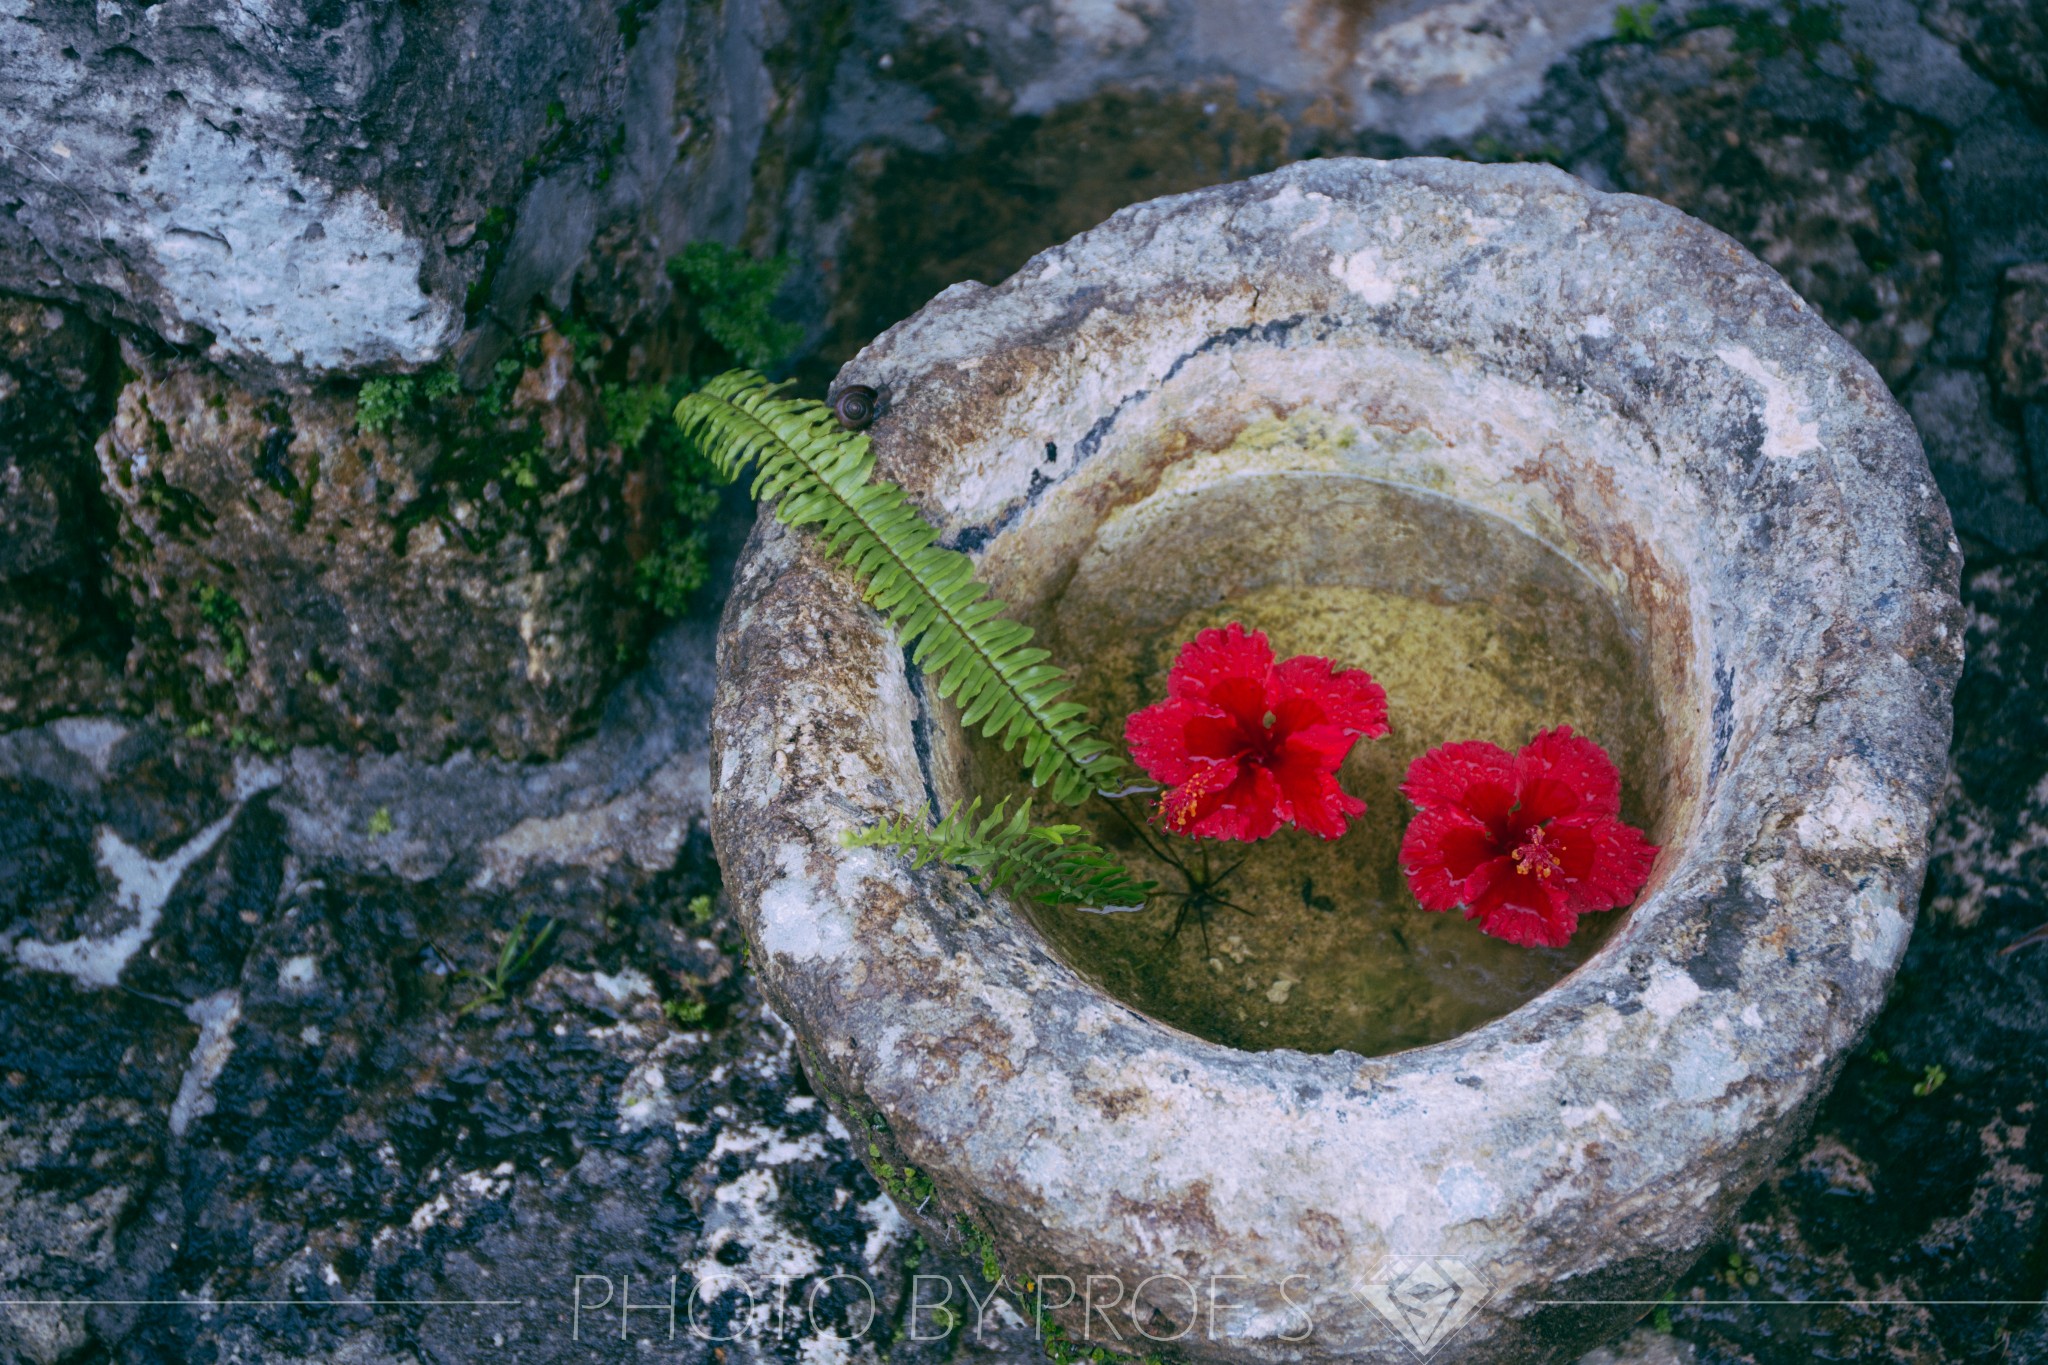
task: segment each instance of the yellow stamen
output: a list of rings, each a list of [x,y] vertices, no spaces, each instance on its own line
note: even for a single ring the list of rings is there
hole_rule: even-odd
[[[1513,854],[1518,874],[1527,875],[1533,872],[1540,880],[1546,880],[1561,869],[1561,864],[1554,849],[1545,842],[1545,832],[1541,826],[1529,832],[1529,841],[1514,850]]]

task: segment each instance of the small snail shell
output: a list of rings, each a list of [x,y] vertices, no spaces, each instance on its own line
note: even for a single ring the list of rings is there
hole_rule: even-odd
[[[856,431],[864,429],[874,421],[879,412],[879,396],[875,388],[864,385],[849,385],[830,397],[829,404],[841,426],[847,430]]]

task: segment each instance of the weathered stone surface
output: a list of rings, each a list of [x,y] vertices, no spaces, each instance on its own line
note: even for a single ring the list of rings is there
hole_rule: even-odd
[[[1932,358],[1948,364],[1982,365],[1991,345],[1998,278],[2012,266],[2048,258],[2048,132],[2028,118],[2011,94],[2004,94],[1984,115],[1960,131],[1953,150],[1938,163],[1938,190],[1950,241],[1948,260],[1956,298],[1943,320]]]
[[[1004,596],[1029,613],[1112,510],[1144,500],[1173,466],[1180,488],[1228,475],[1202,457],[1255,417],[1312,407],[1369,434],[1330,457],[1341,470],[1430,488],[1554,537],[1645,616],[1672,758],[1662,865],[1632,918],[1584,969],[1506,1018],[1449,1042],[1386,1057],[1234,1052],[1128,1011],[1056,959],[1006,900],[837,840],[849,825],[959,794],[959,754],[941,717],[924,720],[898,646],[814,549],[764,523],[741,566],[722,632],[713,821],[722,863],[771,999],[805,1039],[811,1077],[847,1113],[882,1110],[893,1138],[884,1159],[929,1173],[942,1214],[971,1217],[1013,1273],[1243,1274],[1238,1313],[1180,1350],[1213,1359],[1405,1359],[1407,1350],[1352,1291],[1396,1254],[1455,1255],[1487,1266],[1499,1294],[1441,1359],[1555,1360],[1597,1342],[1640,1310],[1550,1302],[1655,1298],[1791,1144],[1882,1002],[1914,915],[1961,646],[1956,544],[1916,438],[1877,374],[1777,279],[1722,235],[1647,200],[1601,195],[1549,169],[1332,160],[1133,209],[1034,261],[1000,288],[954,287],[842,372],[883,392],[877,454],[950,535],[977,546]],[[1154,1323],[1183,1324],[1186,1300],[1141,1294]]]
[[[175,1011],[139,998],[108,994],[82,1001],[60,976],[13,974],[0,998],[0,1037],[7,1041],[0,1077],[0,1283],[11,1298],[140,1298],[152,1274],[171,1259],[178,1219],[176,1188],[168,1174],[167,1128],[181,1068],[199,1032]],[[48,1365],[79,1358],[115,1324],[136,1317],[133,1309],[11,1305],[0,1323],[0,1349],[10,1359]],[[20,818],[19,793],[8,792],[9,816]]]
[[[1639,1329],[1626,1337],[1608,1346],[1597,1348],[1582,1359],[1578,1365],[1694,1365],[1699,1358],[1691,1344],[1675,1337],[1646,1329]]]
[[[406,150],[438,137],[468,89],[498,142],[465,148],[453,176],[508,188],[457,207],[417,237],[441,284],[407,286],[464,311],[473,339],[463,353],[480,379],[510,344],[525,291],[574,296],[609,329],[666,308],[665,254],[683,240],[779,241],[802,256],[803,307],[835,312],[823,343],[835,362],[959,277],[992,280],[1128,202],[1269,167],[1310,152],[1396,154],[1410,147],[1482,158],[1552,158],[1601,185],[1666,191],[1628,178],[1626,150],[1645,116],[1659,121],[1650,138],[1673,136],[1677,109],[1711,147],[1729,125],[1766,140],[1757,161],[1829,172],[1828,185],[1759,178],[1750,157],[1709,161],[1696,149],[1669,184],[1820,245],[1831,272],[1856,266],[1798,205],[1811,193],[1884,241],[1916,241],[1930,192],[1952,299],[1921,358],[1939,371],[1982,370],[1998,347],[2000,282],[2015,267],[2048,259],[2041,127],[2021,109],[2030,60],[2026,8],[1974,1],[1926,6],[1927,25],[1916,24],[1902,3],[1861,0],[1836,12],[1840,33],[1810,54],[1791,44],[1769,66],[1768,117],[1747,99],[1705,100],[1684,63],[1661,62],[1670,90],[1643,89],[1644,107],[1609,105],[1602,79],[1698,41],[1683,30],[1698,25],[1684,7],[1664,5],[1640,44],[1613,38],[1608,12],[1535,12],[1552,36],[1493,22],[1503,14],[1526,21],[1528,12],[1453,3],[1380,8],[1312,5],[1254,14],[1198,5],[900,6],[891,0],[837,10],[670,3],[476,17],[483,48],[506,37],[507,26],[617,25],[620,65],[584,61],[581,37],[561,43],[574,76],[497,86],[477,74],[495,58],[446,64],[407,89],[457,92],[395,97],[344,153],[396,194],[369,191],[403,228],[440,204],[444,163],[410,168]],[[1792,1151],[1738,1217],[1733,1240],[1716,1246],[1680,1288],[1681,1297],[1837,1297],[1848,1286],[2038,1301],[2043,1289],[2038,1251],[2029,1243],[2020,1184],[2046,1173],[2032,1138],[2015,1147],[2043,1068],[2027,1040],[2042,1024],[2030,1003],[2046,948],[1996,951],[2041,920],[2037,565],[1971,537],[1970,552],[1986,558],[1965,583],[1973,611],[1954,782],[1968,781],[1968,803],[1952,801],[1937,828],[1928,915],[1914,937],[1892,1001],[1899,1016],[1851,1059],[1813,1137]],[[0,983],[0,1169],[32,1173],[0,1194],[0,1261],[34,1259],[32,1283],[54,1296],[86,1295],[110,1265],[117,1296],[146,1297],[167,1251],[156,1209],[180,1188],[164,1182],[166,1125],[201,1029],[176,1008],[115,992],[75,993],[59,976],[11,969]],[[615,701],[640,738],[575,748],[560,762],[512,770],[485,761],[424,768],[399,756],[280,759],[296,794],[286,810],[291,854],[311,873],[339,867],[342,883],[384,903],[415,903],[484,875],[499,889],[572,856],[614,868],[629,883],[675,861],[688,828],[662,814],[709,781],[699,755],[655,756],[666,734],[687,723],[630,683]],[[78,776],[111,804],[81,823],[67,797],[25,787],[0,821],[0,847],[27,851],[0,869],[0,884],[37,909],[35,935],[118,927],[93,818],[155,857],[168,858],[225,809],[217,756],[187,779],[172,772],[208,746],[157,742],[152,759],[121,758],[114,782]],[[2048,1324],[1989,1307],[1906,1311],[1674,1307],[1680,1336],[1714,1361],[1798,1365],[1821,1355],[2048,1359]],[[107,160],[50,125],[15,133],[24,111],[42,107],[8,82],[34,73],[23,63],[0,63],[0,183],[21,204],[6,263],[30,263],[14,284],[101,299],[96,271],[139,275],[146,294],[158,268],[136,243],[143,218],[121,217],[116,263],[70,277],[50,270],[21,227],[46,237],[104,208]],[[0,725],[111,706],[126,646],[118,627],[83,653],[67,653],[99,610],[79,611],[66,589],[31,600],[0,582]],[[43,5],[0,23],[99,27],[80,55],[101,109],[66,108],[64,128],[98,128],[104,114],[117,124],[132,89],[158,89],[115,74],[125,25],[152,24],[150,54],[175,67],[175,50],[215,39],[190,25],[192,7]],[[421,1314],[393,1326],[387,1316],[354,1311],[345,1330],[272,1314],[260,1348],[222,1313],[205,1320],[247,1359],[416,1360]],[[866,1214],[824,1213],[839,1189],[808,1173],[832,1167],[843,1147],[828,1131],[823,1166],[806,1160],[768,1171],[781,1194],[761,1225],[818,1247],[820,1264],[848,1264],[878,1226]],[[44,1343],[126,1340],[129,1360],[199,1357],[212,1342],[43,1315]],[[1954,147],[1917,166],[1918,180],[1865,173],[1859,127],[1952,134]],[[348,19],[336,55],[352,62],[364,50],[345,34],[368,23],[410,64],[415,39],[475,7],[367,8]],[[2007,453],[2023,432],[2034,466],[2032,489],[2048,489],[2048,410],[2040,401],[2015,410],[1995,377],[1988,450]],[[764,1123],[781,1124],[776,1035],[733,1010],[724,1025],[749,1034],[729,1046],[751,1059]],[[222,1197],[243,1219],[275,1228],[305,1210],[315,1219],[333,1211],[298,1193],[249,1195],[247,1185]],[[108,423],[114,387],[61,379],[59,407],[90,391],[74,470],[92,471],[91,438]],[[1859,321],[1836,301],[1861,292],[1820,288],[1832,321],[1856,322],[1883,346],[1926,300],[1919,284],[1898,291],[1899,315]],[[491,920],[447,935],[453,952],[494,953],[507,918],[493,891],[462,902]],[[248,23],[254,62],[282,48],[328,54],[317,27]],[[685,1098],[729,1055],[727,1045],[704,1046],[686,1067],[679,1052],[661,1062],[668,1090]],[[213,340],[217,355],[257,389],[298,377],[250,355],[246,337]],[[483,1318],[433,1329],[448,1358],[503,1352]],[[60,372],[17,340],[46,335],[40,324],[13,334],[0,368],[33,386]],[[448,1194],[465,1221],[511,1205],[410,1175],[409,1195]],[[1977,449],[1936,470],[1969,520],[1979,484],[1956,483],[1979,468]],[[625,74],[613,124],[569,88],[589,76],[609,91]],[[654,374],[674,372],[670,342],[658,334],[628,341]],[[0,435],[27,419],[40,432],[55,409],[0,400]],[[819,149],[806,142],[818,90],[830,78],[830,134]],[[269,137],[270,115],[215,118],[250,146]],[[263,144],[265,174],[325,179]],[[439,1040],[396,1031],[381,1058],[396,1069],[409,1049]],[[387,979],[373,971],[322,984],[323,1001]],[[1324,97],[1371,68],[1369,104]],[[1031,1358],[1029,1342],[1000,1336],[984,1349],[992,1359]],[[560,1326],[560,1296],[509,1322]],[[624,1201],[602,1196],[546,1216],[571,1221]],[[1913,1096],[1930,1061],[1952,1079],[1929,1096]],[[658,200],[661,226],[649,238],[632,204]],[[317,260],[317,243],[282,241],[269,254]],[[1843,199],[1838,172],[1860,175],[1870,200]],[[92,726],[64,730],[84,753],[100,753]],[[714,1164],[746,1177],[751,1153],[723,1153]],[[894,1359],[943,1355],[946,1347],[891,1346]],[[623,1359],[641,1349],[618,1341],[613,1317],[603,1349]],[[195,255],[213,248],[183,232],[161,238]],[[492,1047],[490,1065],[524,1064],[519,1047]],[[1793,10],[1756,11],[1782,39]],[[866,1207],[875,1187],[856,1173],[850,1207]],[[76,309],[50,340],[86,335]],[[1714,84],[1734,91],[1748,77],[1731,65]],[[126,302],[94,304],[96,318],[128,316]],[[380,808],[394,821],[392,834],[369,836]],[[226,860],[194,866],[192,878],[217,878]],[[218,889],[180,904],[227,907]],[[84,229],[70,253],[99,260]],[[763,1352],[795,1358],[802,1335]],[[411,1247],[409,1217],[384,1225]],[[1995,1156],[1980,1137],[1991,1124],[2004,1146]],[[565,117],[549,126],[547,100],[561,98]],[[1881,288],[1885,255],[1864,260]],[[176,121],[154,116],[136,125],[163,131]],[[1778,249],[1769,234],[1744,239],[1760,250]],[[745,1199],[725,1206],[729,1219],[756,1206]],[[220,981],[214,967],[194,967],[195,980]],[[1485,66],[1502,49],[1528,57]],[[955,1356],[985,1353],[954,1337]],[[47,304],[8,317],[42,319]],[[2018,498],[2015,484],[1997,482],[1999,496]],[[362,919],[347,922],[352,935],[370,933]],[[208,345],[204,333],[186,333],[192,346]],[[465,1255],[460,1236],[444,1246]]]
[[[627,560],[660,548],[649,526],[672,515],[658,470],[621,463],[593,420],[596,342],[617,353],[603,383],[656,386],[689,371],[691,330],[666,265],[688,243],[769,240],[775,211],[810,152],[834,28],[812,0],[663,0],[525,8],[477,4],[351,7],[307,0],[223,19],[201,3],[15,6],[0,14],[1,284],[45,300],[100,347],[89,382],[42,384],[6,411],[45,414],[76,393],[88,450],[112,420],[113,346],[85,317],[127,334],[139,374],[110,436],[109,489],[72,450],[59,510],[50,450],[28,463],[0,454],[23,484],[0,556],[0,726],[119,706],[156,707],[270,744],[307,741],[548,756],[587,727],[598,699],[642,645],[652,616],[630,591]],[[418,384],[467,384],[461,429],[357,437],[345,391],[367,371],[419,372]],[[553,324],[591,341],[574,376],[558,358],[537,393],[494,394],[538,329]],[[116,570],[139,638],[99,592]],[[129,466],[145,450],[157,465],[137,502]],[[124,534],[120,565],[107,564],[118,502]]]
[[[1729,1243],[1704,1256],[1669,1311],[1676,1330],[1705,1348],[1707,1359],[1798,1365],[1817,1357],[1941,1362],[2041,1358],[2043,1321],[2026,1307],[1994,1302],[1941,1307],[1941,1301],[2039,1301],[2044,1273],[2037,1254],[2047,1151],[2040,1139],[2041,1076],[2048,1065],[2048,941],[2013,947],[2048,916],[2048,706],[2048,573],[2038,559],[1966,572],[1962,588],[1969,626],[1948,787],[1934,830],[1924,911],[1886,1008],[1815,1121],[1814,1132],[1744,1207]],[[1918,1300],[1913,1306],[1863,1308],[1825,1300]],[[1751,1306],[1783,1300],[1813,1300],[1811,1308]],[[1721,1300],[1717,1306],[1686,1307],[1687,1300]]]
[[[12,6],[1,18],[0,193],[14,208],[0,224],[0,279],[23,291],[85,303],[99,316],[137,324],[261,383],[374,366],[420,366],[444,355],[468,325],[517,331],[535,294],[565,298],[580,273],[607,281],[593,297],[643,321],[667,304],[663,259],[688,240],[735,238],[746,224],[756,159],[803,132],[810,10],[754,1],[353,7],[306,0],[220,17],[199,0],[160,4]]]
[[[607,438],[569,342],[549,331],[532,364],[477,399],[451,395],[415,405],[366,432],[356,402],[326,393],[263,401],[198,362],[159,362],[131,352],[135,370],[98,454],[123,522],[113,565],[128,594],[138,637],[132,670],[160,688],[171,719],[215,716],[269,743],[324,742],[409,751],[432,759],[466,747],[513,757],[556,754],[595,711],[622,655],[636,645],[643,611],[630,597],[624,455]]]
[[[1920,23],[1906,0],[1873,0],[1860,6],[1646,11],[1623,41],[1611,13],[1564,3],[1521,10],[1447,3],[1413,9],[1302,5],[1280,23],[1228,19],[1216,6],[1035,7],[868,7],[835,76],[825,119],[825,191],[795,200],[787,229],[814,262],[809,306],[825,317],[822,358],[839,363],[875,333],[952,282],[1004,278],[1033,254],[1133,201],[1241,177],[1309,156],[1437,151],[1462,157],[1553,161],[1598,184],[1657,196],[1724,228],[1776,267],[1896,384],[1924,354],[1950,296],[1944,222],[1930,183],[1953,134],[1997,105],[2000,91]]]
[[[54,1304],[0,1314],[0,1359],[46,1365],[78,1360],[458,1361],[507,1352],[524,1361],[628,1359],[647,1349],[732,1361],[921,1360],[979,1354],[910,1314],[912,1272],[980,1279],[968,1265],[925,1256],[793,1063],[791,1034],[764,1008],[717,890],[703,833],[708,654],[704,628],[684,627],[656,645],[656,664],[625,688],[606,727],[556,765],[348,760],[305,750],[269,763],[148,727],[70,721],[0,737],[0,1296],[155,1301],[92,1309]],[[484,987],[508,938],[552,925],[538,956],[508,973],[502,1000]],[[679,1278],[676,1336],[661,1313],[620,1314],[628,1274],[634,1303],[666,1303],[671,1275]],[[1015,1360],[1018,1321],[992,1313],[987,1352]],[[584,1315],[575,1317],[576,1275],[586,1275]],[[875,1319],[851,1279],[873,1286]]]
[[[70,307],[0,296],[0,725],[31,723],[47,716],[106,706],[118,700],[119,659],[126,646],[105,596],[103,554],[112,529],[91,456],[92,443],[111,412],[115,359],[111,340]]]

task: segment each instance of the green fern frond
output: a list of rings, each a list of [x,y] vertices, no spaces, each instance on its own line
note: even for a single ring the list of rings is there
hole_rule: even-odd
[[[1030,822],[1032,802],[1027,799],[1011,814],[1007,798],[984,817],[977,797],[966,808],[958,807],[935,827],[927,828],[922,817],[909,812],[843,836],[847,847],[888,847],[908,857],[916,868],[935,861],[967,869],[986,889],[1012,887],[1046,904],[1127,910],[1141,908],[1156,883],[1138,880],[1082,836],[1079,826],[1068,824],[1033,826]]]
[[[989,596],[967,555],[936,545],[938,533],[894,483],[875,479],[868,437],[842,430],[828,407],[818,402],[777,397],[778,388],[748,370],[728,371],[679,403],[674,413],[681,429],[729,479],[755,464],[753,496],[777,501],[777,518],[790,527],[814,525],[825,549],[851,566],[864,582],[866,599],[892,619],[906,643],[914,643],[913,661],[935,678],[938,692],[960,707],[962,723],[1016,750],[1034,783],[1065,805],[1119,785],[1126,768],[1121,758],[1088,724],[1085,708],[1062,697],[1072,683],[1041,648],[1029,647],[1030,628],[1002,616],[1005,604]]]

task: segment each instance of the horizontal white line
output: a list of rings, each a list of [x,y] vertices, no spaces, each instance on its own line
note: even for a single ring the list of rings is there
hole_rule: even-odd
[[[1741,1306],[1756,1307],[1855,1306],[1859,1307],[1910,1306],[2018,1306],[2035,1307],[2048,1306],[2048,1299],[2014,1300],[1879,1300],[1857,1299],[1803,1300],[1739,1299],[1735,1300],[1663,1299],[1600,1299],[1596,1300],[1529,1300],[1533,1304],[1547,1306],[1661,1306],[1675,1308],[1698,1306]]]
[[[221,1308],[251,1306],[339,1307],[387,1306],[524,1306],[526,1300],[348,1300],[256,1299],[219,1301],[182,1299],[170,1300],[128,1300],[12,1299],[0,1301],[0,1307],[26,1307],[49,1306],[65,1307],[108,1306],[171,1306],[195,1308]]]
[[[192,1308],[270,1307],[281,1306],[315,1308],[362,1307],[499,1307],[526,1306],[528,1300],[320,1300],[284,1299],[201,1300],[12,1299],[0,1301],[0,1307],[164,1306]],[[1624,1306],[1677,1308],[1715,1306],[1767,1307],[1851,1306],[1856,1307],[2048,1307],[2048,1299],[1939,1300],[1853,1299],[1800,1300],[1744,1299],[1626,1299],[1564,1300],[1528,1300],[1534,1306]]]

